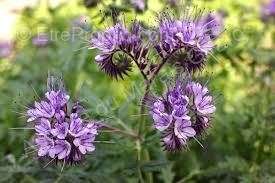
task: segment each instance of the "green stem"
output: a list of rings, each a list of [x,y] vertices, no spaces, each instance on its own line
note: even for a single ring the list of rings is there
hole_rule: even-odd
[[[137,152],[138,167],[138,171],[139,181],[142,183],[144,183],[144,181],[142,173],[140,166],[141,158],[141,147],[139,138],[136,142]]]
[[[150,91],[150,87],[151,83],[147,81],[146,81],[145,85],[146,83],[145,91],[143,97],[141,101],[140,116],[141,116],[139,125],[138,134],[139,135],[141,135],[142,132],[144,132],[145,126],[145,117],[147,117],[143,115],[145,112],[146,97],[147,97]]]
[[[145,81],[145,89],[143,97],[141,101],[140,116],[141,116],[138,131],[138,136],[141,137],[142,137],[143,134],[143,140],[145,133],[146,135],[146,118],[143,114],[145,113],[146,107],[146,98],[147,98],[150,91],[150,88],[153,81],[158,74],[161,69],[164,65],[166,63],[167,59],[163,59],[162,61],[155,70],[149,79],[146,77],[144,77]],[[146,162],[150,161],[150,155],[149,151],[141,146],[140,139],[137,139],[137,144],[139,144],[138,151],[138,159],[140,163],[140,161],[144,161]],[[146,172],[144,173],[146,180],[146,182],[151,183],[153,183],[153,176],[151,172]],[[143,179],[140,167],[138,167],[138,169],[141,183],[143,180]]]
[[[103,127],[109,130],[114,133],[118,133],[122,135],[130,137],[135,139],[139,139],[139,136],[133,132],[129,132],[124,130],[122,130],[118,128],[113,127],[106,124],[100,123],[99,124]]]

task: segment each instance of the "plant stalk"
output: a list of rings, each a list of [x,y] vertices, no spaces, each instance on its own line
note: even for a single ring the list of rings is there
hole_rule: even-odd
[[[145,134],[146,134],[146,118],[143,114],[145,113],[146,107],[146,98],[147,98],[150,91],[150,88],[153,81],[156,77],[161,69],[165,64],[167,60],[167,58],[164,58],[154,71],[150,78],[148,80],[148,76],[144,77],[145,81],[145,89],[144,94],[141,101],[140,116],[141,116],[138,131],[138,136],[140,137]],[[146,162],[150,161],[150,154],[148,150],[147,149],[143,149],[139,139],[137,139],[137,144],[139,144],[138,155],[138,160],[141,161],[143,161],[142,160]],[[153,177],[152,173],[148,172],[146,172],[144,173],[146,180],[146,182],[151,183],[153,183]],[[141,176],[140,181],[142,182],[143,180],[142,173]],[[140,167],[138,167],[139,174],[140,176],[140,171],[141,173]]]

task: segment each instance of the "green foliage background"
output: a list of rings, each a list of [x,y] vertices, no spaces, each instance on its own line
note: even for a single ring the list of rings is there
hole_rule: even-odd
[[[111,25],[110,17],[100,23],[103,13],[98,10],[104,10],[103,4],[96,8],[86,9],[80,1],[73,0],[56,7],[49,6],[43,1],[35,7],[26,9],[22,12],[14,32],[16,43],[16,50],[12,58],[0,60],[0,182],[138,182],[138,169],[152,173],[154,181],[167,183],[178,182],[271,182],[275,182],[275,150],[274,146],[275,134],[275,104],[274,100],[275,86],[275,52],[275,23],[264,24],[259,18],[260,2],[255,0],[250,1],[240,0],[221,0],[192,1],[193,5],[211,10],[222,10],[226,12],[225,24],[226,30],[218,41],[218,47],[210,58],[204,72],[200,73],[197,77],[205,81],[210,78],[209,86],[217,97],[217,111],[211,128],[208,135],[201,139],[204,149],[196,143],[190,144],[189,149],[180,153],[168,153],[163,151],[159,142],[159,134],[154,131],[149,116],[146,122],[148,131],[146,138],[142,145],[150,152],[151,161],[137,162],[136,157],[137,146],[133,139],[116,134],[104,133],[99,136],[99,140],[113,142],[96,144],[96,151],[90,155],[84,163],[78,166],[66,167],[61,173],[61,166],[50,166],[43,168],[44,164],[37,161],[34,153],[26,154],[26,148],[32,137],[32,132],[28,130],[15,130],[10,128],[26,127],[26,122],[24,105],[29,105],[37,98],[35,92],[41,97],[46,88],[46,79],[49,71],[62,74],[67,89],[73,99],[83,101],[88,110],[89,117],[96,119],[103,119],[112,125],[130,132],[135,131],[138,125],[139,100],[142,94],[142,79],[137,70],[133,71],[127,79],[118,81],[111,79],[100,71],[94,62],[95,51],[87,49],[88,32]],[[31,40],[20,37],[20,32],[28,32],[34,35],[40,30],[48,32],[53,31],[60,33],[65,31],[70,32],[71,23],[73,19],[85,13],[89,18],[87,29],[83,29],[86,35],[76,36],[62,40],[59,35],[47,48],[36,48],[31,44]],[[120,1],[115,2],[118,7],[128,9],[124,16],[127,22],[136,17],[150,25],[156,23],[155,13],[159,12],[167,7],[164,1],[149,0],[148,5],[149,10],[142,14],[136,15],[133,10]],[[164,88],[159,77],[154,86],[155,91],[160,93]],[[168,68],[160,74],[164,76],[173,70]],[[104,1],[104,5],[110,5],[111,1]],[[190,0],[182,3],[191,4]]]

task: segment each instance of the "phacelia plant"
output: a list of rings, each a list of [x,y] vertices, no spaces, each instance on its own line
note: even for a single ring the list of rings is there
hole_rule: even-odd
[[[147,106],[149,106],[149,113],[152,117],[154,122],[154,126],[161,134],[161,140],[166,150],[171,151],[177,151],[185,148],[190,140],[193,139],[200,143],[196,138],[206,131],[211,124],[211,120],[216,109],[214,104],[214,100],[206,86],[197,82],[193,82],[191,78],[179,78],[175,81],[175,85],[171,88],[161,97],[153,96],[150,91],[152,83],[166,63],[176,69],[178,73],[188,73],[184,75],[190,76],[195,72],[203,70],[207,62],[207,58],[212,52],[215,45],[215,41],[219,36],[223,29],[223,24],[222,15],[216,14],[203,14],[203,11],[199,11],[192,17],[188,11],[182,18],[177,18],[168,13],[163,13],[159,15],[158,25],[154,30],[154,34],[158,39],[145,38],[144,33],[153,29],[143,27],[141,23],[137,21],[133,21],[128,28],[124,23],[120,22],[104,31],[96,33],[90,39],[91,48],[95,48],[99,51],[95,59],[101,70],[110,76],[115,78],[122,77],[130,72],[134,63],[136,64],[145,81],[145,91],[141,103],[140,115],[144,115]],[[143,136],[146,132],[144,118],[141,117],[138,132],[138,136]],[[154,57],[148,56],[153,52],[158,54]],[[156,61],[151,59],[156,57]]]
[[[70,98],[65,89],[62,80],[54,76],[49,76],[48,81],[47,90],[44,97],[34,104],[26,110],[27,122],[35,132],[34,141],[34,152],[37,152],[38,159],[48,160],[47,166],[50,162],[61,163],[64,165],[74,165],[82,162],[86,155],[95,151],[95,143],[101,141],[96,141],[97,136],[101,130],[106,129],[110,132],[132,137],[133,138],[137,138],[136,134],[129,133],[103,123],[104,122],[91,119],[86,119],[85,113],[85,109],[79,102],[71,103]]]
[[[91,152],[95,150],[94,141],[98,132],[99,125],[93,122],[88,122],[82,119],[81,118],[81,111],[78,103],[74,104],[70,110],[69,107],[69,96],[64,89],[60,87],[56,89],[51,86],[45,94],[45,98],[39,102],[35,102],[34,107],[29,109],[27,112],[28,120],[26,121],[33,123],[35,131],[36,132],[34,141],[38,151],[38,156],[47,158],[52,159],[56,159],[56,161],[61,161],[65,163],[72,164],[80,162],[88,152]]]
[[[223,21],[210,13],[205,15],[199,10],[193,17],[189,13],[181,18],[177,18],[168,13],[161,13],[157,27],[153,28],[135,20],[128,26],[123,22],[117,22],[111,27],[93,34],[90,39],[90,48],[98,50],[95,60],[101,70],[111,77],[117,79],[126,77],[132,70],[135,64],[144,79],[144,93],[141,99],[140,118],[136,129],[130,133],[93,120],[86,120],[82,118],[81,112],[84,108],[77,103],[69,106],[69,96],[63,87],[56,87],[50,83],[44,98],[27,111],[28,122],[34,124],[35,134],[35,142],[39,157],[70,164],[78,163],[85,158],[86,154],[95,150],[95,139],[103,127],[110,130],[133,138],[137,146],[137,161],[150,159],[150,152],[142,145],[146,137],[147,132],[145,115],[152,116],[152,125],[160,134],[161,140],[165,150],[172,152],[183,150],[188,146],[190,140],[194,140],[200,144],[198,137],[205,133],[211,124],[216,109],[214,100],[206,85],[193,80],[192,74],[204,70],[208,58],[215,46],[215,42],[223,28]],[[166,64],[177,70],[177,77],[171,76],[174,81],[174,85],[169,87],[165,93],[160,96],[155,95],[151,92],[152,84]],[[153,38],[145,36],[148,32],[152,32]],[[143,174],[140,170],[139,176],[142,181]]]
[[[207,88],[199,83],[190,81],[184,81],[177,80],[175,85],[166,93],[161,97],[157,97],[155,96],[149,99],[150,112],[153,119],[155,128],[162,133],[162,139],[165,149],[169,151],[177,151],[187,146],[187,142],[192,138],[196,139],[196,137],[202,134],[210,125],[212,115],[215,111],[214,101]]]

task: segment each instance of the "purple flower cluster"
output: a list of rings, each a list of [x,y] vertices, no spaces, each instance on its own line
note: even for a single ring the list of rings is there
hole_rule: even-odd
[[[12,52],[13,48],[13,44],[9,41],[1,41],[0,44],[0,58],[5,58],[10,56]]]
[[[87,123],[82,120],[75,106],[72,109],[69,114],[67,106],[69,100],[69,96],[64,91],[60,90],[55,91],[50,89],[45,95],[45,99],[39,102],[35,102],[34,107],[27,111],[28,122],[34,122],[35,132],[36,132],[35,139],[35,143],[38,150],[38,157],[46,157],[58,160],[71,164],[80,162],[84,156],[87,152],[91,152],[95,150],[93,143],[97,134],[98,125],[94,123]]]
[[[175,64],[181,67],[187,71],[195,71],[202,68],[207,55],[210,53],[214,46],[212,34],[214,32],[216,33],[220,25],[211,18],[201,17],[194,19],[188,18],[180,20],[174,19],[169,15],[164,15],[160,17],[159,34],[159,43],[155,47],[161,57],[169,59],[171,63]]]
[[[160,98],[154,98],[151,104],[150,112],[153,118],[155,128],[161,132],[162,136],[162,140],[164,144],[165,149],[169,151],[175,151],[180,150],[187,145],[187,143],[191,138],[195,138],[200,135],[209,127],[211,118],[216,109],[214,103],[212,96],[210,96],[208,89],[200,84],[195,82],[189,82],[185,83],[180,81],[177,81],[175,86],[166,93],[164,97]]]
[[[131,4],[132,4],[136,11],[141,12],[143,12],[144,11],[146,7],[146,3],[145,0],[131,0]]]
[[[271,19],[274,19],[275,17],[275,0],[271,0],[270,2],[266,4],[261,7],[261,17],[263,21],[267,21]]]
[[[141,28],[138,22],[134,22],[130,30],[128,30],[123,24],[119,23],[103,32],[100,32],[92,36],[90,42],[92,48],[96,48],[100,50],[100,54],[95,57],[96,62],[98,63],[103,71],[109,75],[113,77],[121,77],[122,79],[123,74],[127,74],[128,71],[131,70],[131,60],[127,59],[127,57],[136,60],[144,58],[147,53],[147,49],[142,46],[141,33]],[[114,56],[116,52],[120,52],[120,58],[122,59],[115,60]]]

